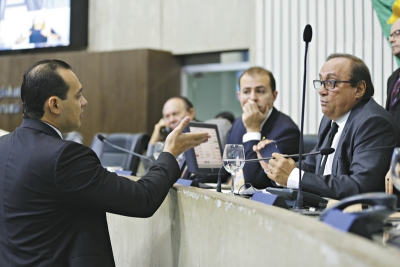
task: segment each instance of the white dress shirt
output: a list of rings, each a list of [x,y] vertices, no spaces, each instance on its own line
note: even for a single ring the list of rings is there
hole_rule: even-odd
[[[336,150],[338,144],[345,125],[349,116],[351,112],[352,111],[350,111],[336,121],[335,121],[338,125],[338,131],[334,137],[331,147],[335,149]],[[293,169],[288,178],[287,185],[288,188],[296,189],[298,188],[299,174],[299,170],[297,167]],[[335,152],[329,155],[328,156],[327,161],[325,166],[324,175],[330,175],[332,171],[332,166],[335,153]],[[303,177],[304,173],[304,171],[301,172],[301,177]],[[323,158],[321,161],[322,162]]]

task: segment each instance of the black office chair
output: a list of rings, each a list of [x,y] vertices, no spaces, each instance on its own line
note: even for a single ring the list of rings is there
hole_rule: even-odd
[[[310,134],[308,135],[304,135],[303,137],[304,149],[304,153],[308,153],[312,151],[312,150],[316,145],[318,141],[318,135],[314,135]]]
[[[126,170],[131,170],[134,175],[136,174],[141,159],[133,155],[117,149],[106,144],[98,140],[97,133],[92,142],[91,148],[93,149],[98,156],[103,166],[119,166]],[[98,133],[105,137],[107,141],[114,145],[118,146],[136,153],[141,154],[144,152],[150,139],[149,135],[145,133],[137,133],[133,134],[129,133],[114,133],[110,134]]]

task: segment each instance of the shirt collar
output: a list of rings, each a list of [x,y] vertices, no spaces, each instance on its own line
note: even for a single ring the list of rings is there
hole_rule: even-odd
[[[261,123],[260,128],[260,132],[261,130],[269,117],[271,114],[273,110],[273,106],[269,111],[269,112],[265,120]]]
[[[338,119],[339,120],[333,121],[336,122],[338,124],[339,128],[339,129],[343,129],[343,127],[344,127],[351,112],[351,111],[352,110],[348,111],[345,115]]]
[[[61,132],[56,128],[50,124],[49,123],[42,121],[51,127],[57,132],[61,139],[63,139]]]

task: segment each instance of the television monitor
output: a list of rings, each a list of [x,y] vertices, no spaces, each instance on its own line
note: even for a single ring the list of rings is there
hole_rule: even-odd
[[[83,49],[87,47],[88,17],[88,0],[0,0],[0,54],[17,53],[44,52]]]
[[[187,127],[188,132],[207,132],[211,136],[207,142],[200,145],[194,148],[190,149],[185,152],[185,156],[187,169],[190,173],[197,174],[213,174],[217,173],[222,166],[222,156],[223,150],[220,139],[217,125],[213,124],[196,122],[190,122]]]

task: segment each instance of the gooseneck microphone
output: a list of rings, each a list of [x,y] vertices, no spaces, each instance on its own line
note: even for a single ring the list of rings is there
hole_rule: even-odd
[[[312,152],[310,153],[302,154],[302,156],[317,155],[317,154],[326,155],[332,154],[335,150],[334,148],[328,147],[329,148],[324,148],[319,151]],[[262,161],[262,160],[266,161],[271,159],[274,157],[266,157],[268,158],[263,158],[253,159],[243,160],[246,162]],[[293,154],[291,155],[283,155],[284,158],[294,157],[298,157],[301,155],[299,154]]]
[[[298,192],[296,201],[294,206],[294,210],[299,210],[303,209],[302,189],[301,184],[301,171],[302,163],[303,143],[303,139],[304,117],[305,102],[306,88],[306,75],[307,59],[308,45],[312,38],[312,29],[311,25],[307,24],[304,30],[303,35],[303,39],[305,43],[304,69],[303,88],[302,100],[301,123],[300,135],[299,154],[299,173]]]
[[[145,159],[151,162],[152,164],[154,161],[154,160],[150,158],[134,152],[123,148],[115,145],[111,143],[102,135],[98,134],[97,136],[100,141],[103,142],[108,145],[114,148],[125,152],[131,154],[140,158]]]

